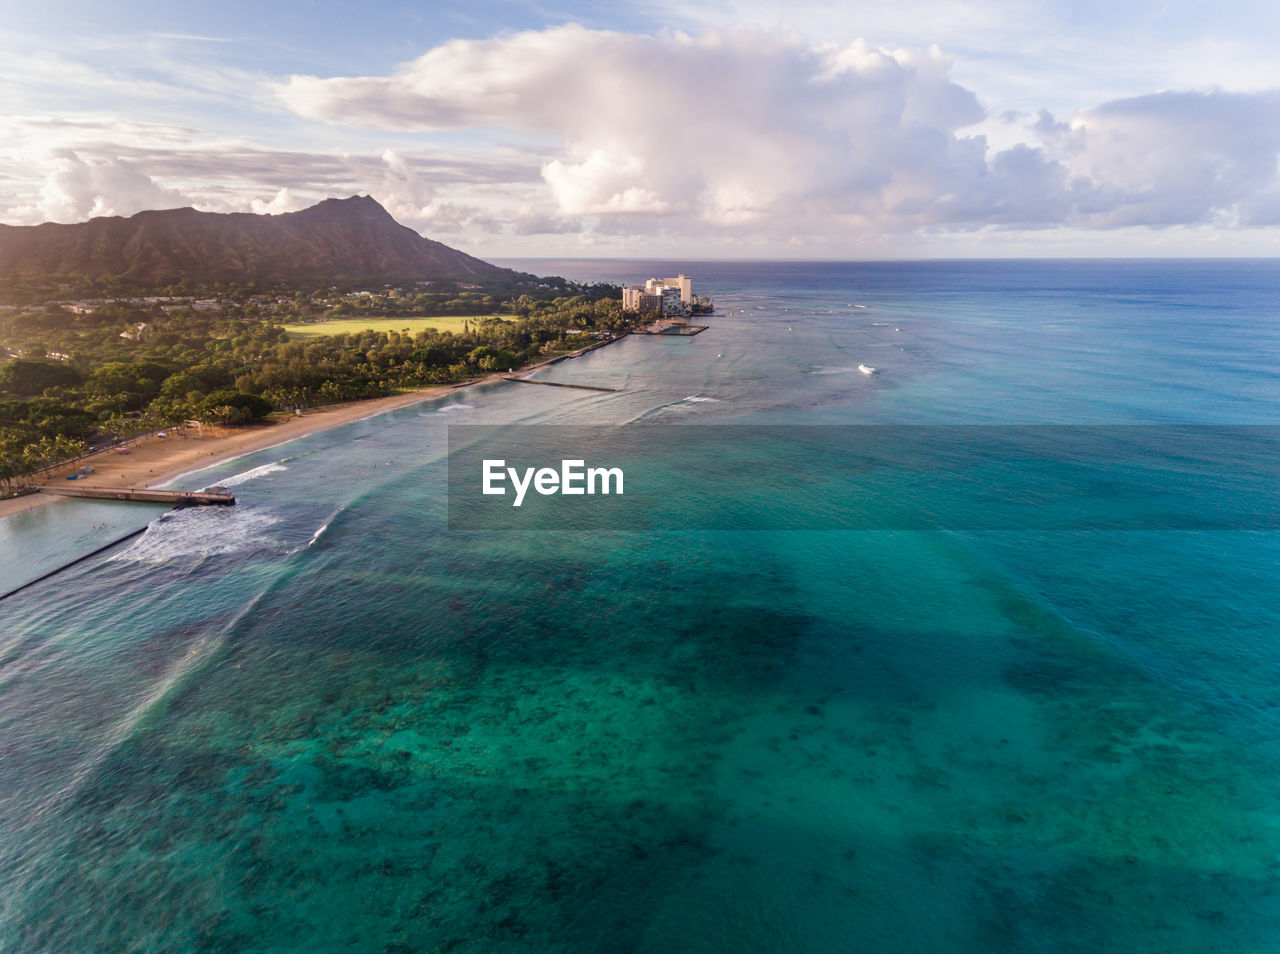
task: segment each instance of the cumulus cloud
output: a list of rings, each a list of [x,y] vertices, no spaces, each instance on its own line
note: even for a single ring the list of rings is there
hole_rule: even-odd
[[[79,221],[89,217],[187,205],[207,211],[279,214],[304,208],[328,197],[364,192],[374,195],[403,223],[417,229],[456,232],[500,232],[504,220],[494,202],[527,203],[529,190],[539,182],[540,155],[507,148],[493,150],[384,150],[372,153],[322,153],[267,148],[246,142],[209,139],[190,129],[102,118],[0,117],[0,221],[18,224]]]
[[[84,159],[72,150],[56,150],[40,158],[38,163],[44,174],[34,203],[14,210],[20,218],[59,222],[74,222],[97,216],[128,215],[146,209],[179,207],[190,203],[182,193],[159,185],[150,177],[126,161],[118,159]]]
[[[281,214],[300,210],[314,204],[314,200],[294,193],[287,187],[281,187],[269,201],[254,198],[251,202],[251,208],[254,213],[263,214]]]
[[[444,233],[456,233],[468,230],[497,231],[500,227],[499,222],[477,205],[447,200],[438,195],[436,186],[420,172],[412,162],[395,150],[385,150],[381,156],[382,170],[377,182],[370,186],[370,193],[398,220],[429,231]]]
[[[1277,160],[1280,155],[1280,91],[1241,93],[1210,91],[1206,92],[1166,92],[1110,102],[1080,113],[1068,123],[1059,123],[1043,112],[1035,126],[1050,148],[1057,152],[1074,176],[1094,187],[1076,211],[1093,226],[1209,224],[1277,225],[1274,209],[1280,181],[1277,177]]]
[[[852,232],[943,229],[1162,226],[1178,224],[1273,224],[1278,210],[1276,168],[1280,139],[1276,93],[1164,93],[1102,104],[1061,120],[1043,111],[1032,121],[1011,113],[1004,120],[1025,126],[1025,141],[999,151],[972,128],[988,116],[975,93],[951,80],[951,60],[937,49],[888,51],[864,43],[816,44],[794,37],[741,32],[644,36],[570,26],[475,41],[453,40],[381,77],[294,77],[277,89],[284,102],[302,116],[364,128],[424,132],[487,126],[557,135],[561,150],[541,166],[542,179],[560,217],[598,217],[612,225],[648,223],[647,231],[753,228],[775,236],[841,229]]]
[[[280,148],[124,115],[0,116],[0,219],[24,224],[187,204],[212,211],[288,212],[328,196],[367,192],[412,228],[530,250],[546,249],[548,235],[599,247],[708,249],[720,245],[764,252],[806,243],[826,254],[939,241],[991,241],[992,233],[1023,235],[1037,229],[1046,243],[1062,232],[1130,234],[1132,229],[1260,229],[1280,225],[1280,91],[1183,90],[1128,97],[1050,112],[1023,101],[986,103],[954,78],[952,59],[938,49],[882,49],[863,41],[819,42],[796,35],[744,30],[647,36],[569,26],[441,44],[384,76],[293,77],[271,88],[293,115],[270,114],[281,129],[311,126],[298,138],[282,133],[276,142],[333,141],[330,149]]]
[[[783,210],[793,216],[831,211],[860,216],[884,212],[886,203],[906,207],[924,195],[948,193],[961,183],[938,180],[969,172],[983,153],[982,141],[958,138],[956,132],[985,115],[974,94],[949,80],[950,60],[937,50],[886,52],[861,43],[815,47],[795,38],[772,38],[743,33],[643,36],[569,26],[482,41],[455,41],[438,47],[386,77],[330,78],[294,77],[279,90],[286,103],[305,116],[366,127],[429,130],[484,126],[555,133],[563,138],[564,152],[543,165],[542,174],[562,216],[644,213],[688,217],[730,226],[758,222]],[[939,164],[931,149],[962,154]]]
[[[393,150],[385,150],[381,157],[383,165],[381,180],[376,190],[382,203],[394,217],[412,220],[420,220],[428,215],[435,192],[433,186],[422,178],[405,158]]]

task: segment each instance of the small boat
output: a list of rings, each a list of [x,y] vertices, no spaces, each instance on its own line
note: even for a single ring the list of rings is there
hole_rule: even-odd
[[[876,373],[878,369],[860,363],[858,366],[858,370],[865,375],[872,375]]]

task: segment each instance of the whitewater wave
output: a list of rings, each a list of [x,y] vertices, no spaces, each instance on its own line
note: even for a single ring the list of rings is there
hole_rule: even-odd
[[[473,405],[462,403],[453,403],[437,408],[433,413],[440,414],[451,413],[475,409]]]
[[[859,373],[859,366],[815,366],[806,373],[813,375],[833,375]]]
[[[722,399],[696,394],[682,399],[658,405],[643,412],[623,422],[627,424],[633,424],[666,415],[694,414],[694,406],[704,403],[720,403]]]
[[[272,473],[282,472],[288,469],[279,462],[261,465],[236,475],[217,481],[213,486],[219,486],[228,488],[240,485]]]
[[[110,562],[160,564],[178,560],[197,561],[216,556],[238,553],[272,551],[287,552],[283,544],[272,529],[281,522],[280,518],[268,511],[243,508],[201,507],[177,510],[164,515],[151,523],[143,534],[128,548],[111,556]]]
[[[339,507],[314,533],[306,546],[308,548],[312,547],[322,536],[329,528],[332,521],[345,510],[345,507]]]

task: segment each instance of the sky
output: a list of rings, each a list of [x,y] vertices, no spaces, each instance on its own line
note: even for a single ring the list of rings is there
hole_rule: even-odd
[[[289,213],[331,196],[371,194],[405,225],[480,256],[860,259],[1019,256],[1275,256],[1280,244],[1280,4],[1256,2],[881,0],[835,6],[810,0],[649,0],[620,4],[545,1],[193,3],[0,0],[0,223],[29,225],[184,206],[219,212]]]

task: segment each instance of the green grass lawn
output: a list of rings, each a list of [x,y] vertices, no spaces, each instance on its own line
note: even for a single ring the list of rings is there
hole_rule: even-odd
[[[309,323],[291,323],[283,325],[290,341],[297,342],[328,335],[355,333],[368,329],[379,331],[408,331],[411,335],[430,328],[442,331],[461,331],[464,320],[473,322],[479,317],[500,317],[510,319],[512,316],[485,316],[469,315],[463,316],[412,317],[347,318],[326,320]]]

